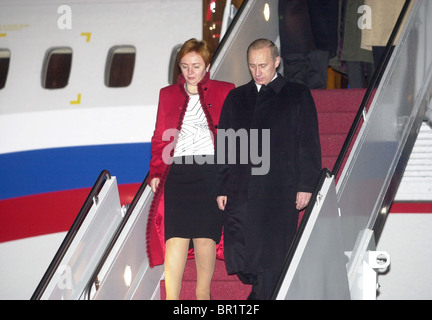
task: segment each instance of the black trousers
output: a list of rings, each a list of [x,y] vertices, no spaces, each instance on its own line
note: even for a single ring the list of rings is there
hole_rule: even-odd
[[[283,59],[284,75],[289,81],[305,85],[310,89],[327,89],[327,76],[329,61],[329,52],[320,50],[315,50],[308,52],[303,52],[287,54],[283,55]]]
[[[238,278],[245,284],[252,284],[252,289],[247,299],[250,300],[270,300],[277,283],[278,279],[279,273],[272,271],[265,271],[255,274],[251,274],[237,273]]]

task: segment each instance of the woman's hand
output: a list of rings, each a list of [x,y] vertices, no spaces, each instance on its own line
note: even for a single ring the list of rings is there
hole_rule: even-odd
[[[227,202],[227,196],[218,196],[216,200],[219,208],[220,210],[224,210]]]
[[[155,193],[157,188],[158,188],[160,182],[160,178],[153,178],[150,182],[150,186],[153,192],[154,193]]]

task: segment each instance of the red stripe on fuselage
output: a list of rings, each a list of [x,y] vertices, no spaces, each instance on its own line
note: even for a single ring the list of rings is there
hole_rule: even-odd
[[[84,188],[72,190],[47,193],[7,199],[0,201],[0,242],[4,242],[14,240],[59,232],[63,232],[69,230],[85,201],[91,189],[92,188]],[[131,202],[140,185],[141,184],[127,184],[123,185],[119,185],[119,191],[121,204],[123,205]]]
[[[422,213],[431,214],[432,212],[432,202],[394,202],[391,207],[390,209],[390,213]]]
[[[63,191],[33,195],[9,199],[0,201],[0,242],[4,242],[14,240],[66,231],[69,229],[80,210],[91,189],[92,188],[84,188],[73,190]],[[432,202],[394,202],[389,213],[432,213]],[[134,196],[141,184],[126,184],[124,185],[119,185],[120,200],[122,205],[132,202]]]

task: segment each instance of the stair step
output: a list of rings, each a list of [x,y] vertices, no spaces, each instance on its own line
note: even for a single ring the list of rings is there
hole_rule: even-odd
[[[340,152],[356,113],[360,106],[366,91],[365,89],[334,89],[330,90],[311,90],[316,106],[318,115],[323,167],[332,170],[338,155]],[[211,285],[211,294],[213,300],[245,300],[249,294],[251,289],[249,285],[244,285],[235,275],[231,276],[227,274],[224,261],[218,260],[216,262],[215,271]],[[183,279],[180,297],[183,300],[195,300],[196,276],[195,260],[191,259],[187,261]],[[160,286],[161,300],[166,299],[165,286],[165,281],[161,281]],[[301,213],[299,221],[301,220],[303,213]]]
[[[312,95],[316,105],[319,124],[319,130],[322,153],[322,167],[332,170],[338,156],[341,150],[352,124],[352,123],[364,97],[366,89],[333,89],[331,90],[311,90]],[[347,159],[343,159],[345,164]],[[355,136],[359,133],[357,131]]]
[[[350,128],[355,117],[356,113],[350,112],[332,112],[334,113],[326,112],[318,112],[319,130],[320,134],[342,133],[346,135]]]
[[[320,139],[322,151],[322,156],[324,157],[333,156],[337,157],[340,152],[347,135],[346,133],[344,134],[326,134],[320,135]]]
[[[315,89],[310,91],[311,92],[315,102],[318,113],[325,112],[352,112],[356,113],[360,106],[364,96],[366,92],[366,89],[330,89],[332,90],[324,89]]]
[[[250,286],[243,285],[240,281],[231,281],[213,280],[211,284],[211,296],[212,300],[245,300],[249,294],[251,289]],[[195,294],[196,282],[191,280],[189,281],[183,281],[180,296],[180,300],[196,300]],[[166,300],[165,285],[165,281],[161,281],[160,286],[160,296],[161,300]]]
[[[249,285],[245,285],[234,275],[229,275],[227,274],[224,261],[217,260],[215,266],[215,270],[211,286],[211,295],[213,300],[245,300],[249,294],[251,289]],[[191,259],[187,261],[183,278],[180,296],[180,300],[195,300],[196,276],[195,259]],[[166,300],[165,283],[163,279],[160,283],[160,296],[161,300]]]

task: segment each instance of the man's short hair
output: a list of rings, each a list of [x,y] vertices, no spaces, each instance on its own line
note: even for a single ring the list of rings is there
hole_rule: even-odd
[[[262,38],[261,38],[252,42],[249,46],[247,50],[247,58],[249,55],[250,50],[256,50],[268,47],[270,48],[271,55],[273,59],[276,59],[279,55],[279,51],[276,45],[270,40]]]

